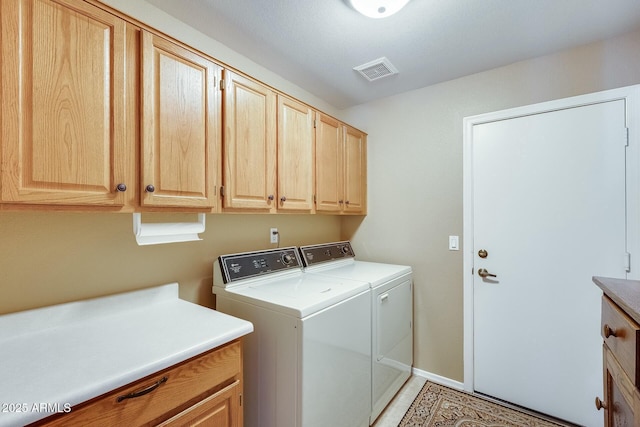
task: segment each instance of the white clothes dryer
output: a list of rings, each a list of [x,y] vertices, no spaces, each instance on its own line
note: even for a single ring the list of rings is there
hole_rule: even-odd
[[[370,418],[370,425],[374,422],[411,375],[413,360],[413,313],[412,270],[410,266],[361,261],[356,260],[350,241],[339,242],[299,247],[307,274],[361,281],[368,283],[372,290],[371,294],[372,360],[371,368],[372,374],[372,410]]]
[[[253,322],[254,332],[244,337],[244,406],[245,425],[267,427],[323,427],[327,426],[368,427],[371,410],[371,322],[370,287],[365,282],[326,276],[304,274],[297,247],[220,256],[214,270],[214,291],[217,310]]]

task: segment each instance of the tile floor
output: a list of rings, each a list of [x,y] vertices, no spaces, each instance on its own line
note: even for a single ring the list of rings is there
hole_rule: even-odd
[[[423,377],[412,375],[407,381],[403,387],[389,404],[373,425],[373,427],[397,427],[404,415],[419,392],[427,380]]]

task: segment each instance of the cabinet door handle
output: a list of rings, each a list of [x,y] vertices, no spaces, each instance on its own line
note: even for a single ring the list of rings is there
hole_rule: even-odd
[[[116,191],[121,192],[125,192],[127,188],[127,186],[123,183],[121,183],[116,186]]]
[[[595,400],[595,405],[598,411],[602,410],[600,409],[605,409],[606,411],[607,407],[606,404],[598,397],[596,397]]]
[[[274,199],[274,195],[269,195],[268,198],[268,200],[273,201]]]
[[[150,192],[151,193],[155,191],[155,187],[154,186],[150,184],[151,185],[147,185],[145,189],[146,192]]]
[[[284,203],[287,199],[285,198],[287,197],[283,196],[280,198],[280,201]]]
[[[138,391],[132,392],[128,394],[117,397],[117,403],[127,399],[136,398],[147,394],[153,391],[169,379],[165,376],[153,384],[145,388]]]
[[[608,338],[612,336],[614,337],[618,337],[617,336],[616,330],[611,328],[608,324],[605,324],[603,327],[603,334],[605,338]]]

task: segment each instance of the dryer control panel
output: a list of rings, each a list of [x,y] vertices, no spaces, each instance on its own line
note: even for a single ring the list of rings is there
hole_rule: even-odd
[[[355,255],[349,241],[342,241],[340,242],[336,242],[317,245],[305,246],[300,247],[300,252],[305,266],[309,266],[331,261],[348,258],[354,258]]]
[[[283,248],[253,252],[225,255],[219,256],[219,262],[223,280],[225,284],[230,282],[277,272],[290,269],[301,269],[302,263],[299,257],[296,247]]]

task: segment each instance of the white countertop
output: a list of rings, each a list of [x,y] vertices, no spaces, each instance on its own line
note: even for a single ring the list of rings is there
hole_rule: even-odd
[[[28,424],[127,384],[233,340],[253,331],[253,325],[249,322],[179,299],[177,282],[144,290],[64,304],[0,316],[0,427]]]

